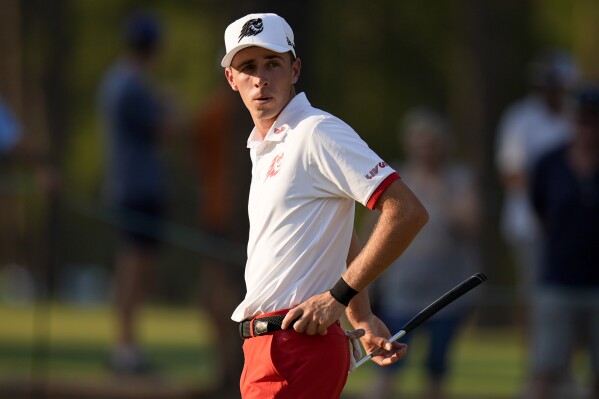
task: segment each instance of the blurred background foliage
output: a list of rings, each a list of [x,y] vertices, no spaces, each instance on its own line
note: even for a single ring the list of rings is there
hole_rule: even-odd
[[[32,166],[0,164],[0,272],[18,264],[30,270],[34,281],[0,275],[1,298],[16,301],[32,299],[77,299],[77,286],[83,289],[88,300],[104,303],[110,300],[114,239],[113,221],[102,205],[103,144],[97,112],[96,93],[103,72],[121,54],[121,23],[131,11],[144,7],[160,16],[166,32],[164,51],[156,70],[158,81],[177,106],[180,123],[179,135],[165,153],[169,172],[169,220],[173,228],[166,248],[155,297],[156,302],[189,306],[196,297],[196,278],[210,251],[231,252],[216,245],[197,218],[202,196],[210,191],[197,176],[194,122],[219,88],[227,87],[219,61],[223,53],[223,32],[228,23],[250,12],[277,12],[293,26],[298,53],[303,63],[298,90],[305,91],[313,105],[335,114],[351,125],[383,158],[390,161],[402,156],[397,137],[398,123],[407,110],[426,104],[446,114],[456,136],[455,154],[474,168],[482,197],[482,231],[479,240],[485,272],[490,276],[481,306],[493,307],[491,312],[480,312],[479,320],[493,324],[509,323],[510,300],[515,276],[513,266],[498,233],[498,216],[502,197],[493,160],[498,117],[508,104],[528,92],[528,63],[540,48],[557,47],[570,51],[577,58],[583,79],[599,79],[599,53],[595,39],[599,36],[599,2],[592,0],[502,0],[410,1],[314,0],[296,1],[254,0],[144,0],[0,0],[0,93],[24,125],[26,139],[42,149],[63,175],[63,190],[48,198],[34,183]],[[231,184],[248,185],[249,164]],[[233,201],[243,215],[247,205],[245,195]],[[243,143],[252,126],[235,133]],[[234,244],[243,251],[245,237],[236,237]],[[502,347],[502,337],[488,347]]]
[[[193,168],[193,121],[217,88],[227,85],[218,62],[223,51],[222,34],[228,22],[249,12],[270,10],[284,16],[295,29],[297,48],[304,65],[298,89],[306,91],[312,103],[346,120],[387,160],[401,156],[396,134],[399,119],[412,106],[429,105],[447,114],[456,135],[456,154],[475,168],[483,197],[485,228],[480,240],[487,269],[495,274],[495,281],[509,283],[512,275],[497,232],[497,217],[501,196],[493,164],[494,137],[499,116],[506,105],[527,92],[527,64],[538,49],[557,46],[570,51],[578,58],[583,78],[596,78],[599,73],[599,58],[593,38],[598,35],[599,4],[591,0],[514,0],[492,1],[462,0],[451,2],[379,1],[238,1],[38,0],[1,0],[0,91],[24,124],[29,139],[44,147],[63,174],[65,188],[58,199],[46,200],[38,192],[18,193],[22,219],[17,225],[23,253],[34,254],[25,263],[52,263],[55,271],[69,264],[97,263],[110,268],[111,229],[96,208],[101,201],[103,146],[96,107],[96,91],[103,72],[121,51],[121,22],[130,11],[144,7],[159,15],[167,31],[164,52],[156,71],[161,85],[175,100],[182,122],[177,144],[167,154],[171,176],[171,220],[202,230],[194,220],[202,187]],[[203,254],[172,251],[166,255],[173,267],[197,267]],[[183,288],[188,280],[174,273],[173,280]],[[246,136],[252,126],[235,134]],[[245,207],[244,198],[240,198],[237,205]],[[26,168],[15,168],[27,176]]]

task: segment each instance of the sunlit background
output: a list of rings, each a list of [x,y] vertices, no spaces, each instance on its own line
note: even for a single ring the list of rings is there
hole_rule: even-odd
[[[297,52],[303,64],[298,90],[305,91],[313,105],[335,114],[351,125],[384,159],[393,160],[403,156],[396,136],[401,117],[414,106],[429,106],[446,115],[456,139],[454,156],[473,168],[480,194],[482,228],[476,243],[488,281],[477,290],[478,300],[453,350],[448,385],[451,398],[517,398],[524,391],[528,374],[525,312],[517,296],[514,260],[499,232],[499,216],[503,195],[494,161],[495,141],[499,119],[506,106],[527,93],[529,62],[540,49],[561,48],[575,56],[583,79],[599,78],[599,3],[591,0],[465,0],[441,2],[379,0],[370,2],[352,0],[262,1],[0,0],[0,95],[23,127],[22,140],[35,156],[0,161],[0,398],[173,398],[218,397],[222,345],[241,345],[241,341],[221,340],[207,307],[205,293],[214,263],[241,276],[247,227],[246,202],[251,164],[244,143],[253,125],[245,118],[224,142],[231,167],[227,178],[235,190],[227,202],[231,216],[226,237],[206,224],[206,211],[219,171],[207,171],[200,157],[210,155],[211,141],[198,134],[198,120],[227,86],[219,61],[224,53],[223,32],[228,23],[250,12],[277,12],[294,28]],[[97,108],[97,90],[103,73],[122,51],[122,21],[131,11],[142,8],[158,16],[164,29],[164,48],[154,71],[157,84],[166,94],[177,115],[176,130],[162,150],[168,173],[168,207],[165,243],[139,323],[142,346],[157,369],[157,375],[125,381],[114,376],[107,367],[108,352],[116,336],[112,310],[116,218],[103,201],[104,146]],[[405,371],[392,388],[403,397],[417,397],[426,382],[422,370],[422,345],[415,339]],[[343,397],[358,398],[369,390],[375,367],[369,364],[350,376]],[[585,355],[576,356],[574,378],[582,385],[590,378]],[[51,190],[45,190],[41,168],[52,164],[60,180]],[[210,294],[237,298],[239,289],[235,286]],[[357,204],[358,217],[365,211]],[[231,307],[221,310],[228,317]],[[243,112],[241,100],[235,106]]]

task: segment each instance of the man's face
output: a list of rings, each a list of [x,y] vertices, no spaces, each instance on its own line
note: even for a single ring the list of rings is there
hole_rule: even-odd
[[[229,83],[234,90],[239,92],[255,123],[272,123],[290,100],[293,92],[292,85],[296,83],[300,74],[301,63],[299,59],[293,61],[288,53],[279,53],[259,47],[253,46],[239,51],[232,60],[231,66],[225,69],[225,74]]]

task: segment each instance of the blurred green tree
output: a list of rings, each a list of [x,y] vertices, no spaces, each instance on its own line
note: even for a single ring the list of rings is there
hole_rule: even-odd
[[[594,1],[530,0],[431,2],[334,0],[326,1],[285,2],[265,0],[219,2],[214,0],[170,2],[163,1],[117,0],[94,1],[84,0],[9,0],[2,2],[0,49],[10,50],[0,60],[0,89],[10,92],[27,126],[46,142],[54,158],[61,164],[65,177],[65,201],[77,195],[99,198],[102,174],[102,143],[96,111],[96,90],[103,71],[120,52],[121,21],[131,10],[142,7],[155,11],[163,20],[167,32],[164,58],[157,70],[161,83],[176,95],[184,120],[208,101],[212,88],[226,84],[218,64],[224,27],[232,20],[249,12],[271,10],[284,16],[295,29],[298,52],[304,63],[299,89],[306,90],[313,104],[328,110],[350,123],[384,158],[392,159],[401,155],[396,135],[399,118],[412,106],[429,105],[447,114],[457,135],[457,154],[475,167],[484,197],[484,233],[480,239],[487,266],[502,281],[510,280],[497,231],[497,215],[501,198],[493,164],[494,137],[498,118],[505,105],[526,92],[526,66],[537,47],[558,45],[572,51],[580,59],[583,77],[599,76],[599,59],[592,40],[598,32],[599,5]],[[63,248],[58,263],[92,259],[105,261],[108,230],[104,221],[78,216],[63,205],[53,220],[65,224],[56,235]],[[197,193],[186,162],[186,140],[168,156],[175,185],[171,202],[182,205],[173,216],[184,222],[196,202],[188,200]],[[177,260],[188,264],[197,261],[179,253]],[[97,245],[68,245],[63,243],[82,242],[82,237]],[[37,211],[28,223],[35,225],[42,212]]]

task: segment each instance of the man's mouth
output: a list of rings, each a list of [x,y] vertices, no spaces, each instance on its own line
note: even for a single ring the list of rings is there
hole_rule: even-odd
[[[272,97],[268,96],[258,96],[260,97],[256,97],[255,100],[256,101],[261,104],[269,102],[271,99],[272,101]]]

